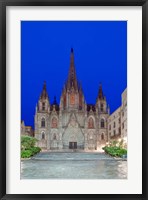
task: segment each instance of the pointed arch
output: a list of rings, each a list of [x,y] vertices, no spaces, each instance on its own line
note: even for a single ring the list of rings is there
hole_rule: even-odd
[[[51,127],[53,128],[57,128],[58,124],[58,121],[56,117],[53,117],[51,123]]]
[[[90,129],[94,128],[94,120],[91,116],[88,121],[88,128]]]
[[[73,94],[70,94],[70,104],[73,105],[75,104],[75,94],[71,93]]]
[[[102,129],[103,128],[105,127],[105,119],[103,117],[101,120],[101,125],[100,123]]]
[[[104,140],[105,136],[104,138],[104,133],[102,133],[101,136],[101,140]]]
[[[41,119],[41,127],[45,127],[46,123],[45,125],[45,118],[43,116]]]
[[[44,141],[45,137],[45,132],[43,132],[45,131],[41,132],[41,137]]]
[[[53,135],[53,140],[57,140],[57,137],[55,132]]]

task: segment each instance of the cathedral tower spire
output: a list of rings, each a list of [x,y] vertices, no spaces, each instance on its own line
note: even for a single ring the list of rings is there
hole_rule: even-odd
[[[70,65],[68,75],[68,77],[64,86],[60,100],[60,107],[65,110],[67,109],[70,110],[83,110],[84,108],[84,97],[82,87],[82,85],[78,84],[78,80],[77,79],[75,66],[74,61],[74,52],[73,48],[71,48],[70,57]]]
[[[44,81],[43,87],[40,97],[40,99],[44,99],[48,98],[48,95],[46,87],[46,82]]]
[[[100,83],[98,95],[98,98],[101,100],[105,99],[104,98],[102,87],[102,84]]]
[[[74,53],[73,48],[71,48],[70,61],[70,66],[69,70],[68,77],[66,85],[67,90],[71,90],[73,88],[76,92],[78,89],[78,84],[77,80],[75,67],[74,62]]]
[[[108,112],[107,111],[107,104],[106,99],[103,93],[102,85],[100,82],[98,95],[96,103],[96,108],[98,108],[99,112],[104,113]]]
[[[49,100],[49,99],[46,87],[46,82],[44,81],[43,87],[38,103],[38,111],[43,112],[48,112],[49,110],[50,105]]]

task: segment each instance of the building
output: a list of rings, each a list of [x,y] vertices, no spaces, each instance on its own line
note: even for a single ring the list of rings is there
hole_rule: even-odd
[[[125,107],[126,97],[123,93],[123,99],[122,106],[116,111],[116,121],[113,115],[110,116],[109,109],[106,99],[103,93],[102,85],[100,83],[97,99],[95,105],[91,105],[86,103],[84,94],[82,88],[81,84],[78,82],[74,62],[74,54],[73,49],[71,49],[70,60],[70,65],[67,80],[64,85],[60,99],[60,104],[58,105],[55,97],[53,104],[51,104],[49,98],[46,87],[46,83],[44,82],[43,88],[36,107],[35,118],[35,137],[39,140],[37,145],[43,149],[49,150],[60,149],[72,149],[95,150],[101,148],[101,146],[106,144],[107,141],[113,136],[119,134],[120,131],[123,136],[126,132],[121,131],[121,124],[124,123],[126,127],[126,112],[123,120],[122,118],[120,123],[118,113],[125,112],[126,108]],[[115,125],[113,133],[111,128],[109,127],[113,125],[115,121]]]
[[[34,132],[31,126],[25,126],[25,124],[23,120],[21,122],[21,135],[27,135],[33,137],[34,137]]]
[[[108,122],[108,135],[109,141],[112,140],[122,139],[126,141],[127,141],[127,90],[126,88],[122,94],[122,102],[121,106],[110,115],[107,120]]]

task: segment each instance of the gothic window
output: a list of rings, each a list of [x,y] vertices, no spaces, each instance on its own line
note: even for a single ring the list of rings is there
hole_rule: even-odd
[[[45,134],[46,133],[42,132],[42,139],[45,139]]]
[[[56,134],[54,132],[53,139],[54,140],[56,140]]]
[[[42,105],[42,109],[44,112],[45,108],[45,103],[43,101]]]
[[[119,128],[119,134],[121,134],[121,128]]]
[[[101,104],[101,111],[102,113],[104,109],[104,105],[102,104]]]
[[[88,128],[94,128],[94,122],[92,118],[90,118],[88,122]]]
[[[119,117],[119,119],[119,124],[121,121]]]
[[[101,140],[104,140],[104,133],[102,133],[101,136]]]
[[[57,119],[54,117],[52,120],[52,128],[57,128]]]
[[[109,125],[109,130],[111,130],[111,125]]]
[[[72,94],[70,96],[70,104],[75,104],[75,96],[76,95]]]
[[[41,127],[45,127],[45,118],[42,118],[41,121]]]
[[[113,134],[114,132],[114,137],[116,134],[116,130],[114,130]]]
[[[105,127],[105,123],[104,119],[101,119],[101,128],[104,128]]]
[[[116,123],[114,121],[114,129],[116,127]]]

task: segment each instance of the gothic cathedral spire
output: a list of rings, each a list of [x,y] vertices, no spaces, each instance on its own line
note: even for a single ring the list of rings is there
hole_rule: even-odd
[[[66,89],[69,90],[73,89],[72,88],[76,91],[78,91],[78,84],[77,80],[75,67],[74,62],[74,53],[73,48],[71,48],[70,61],[70,66],[69,70],[68,77],[66,85]]]
[[[105,99],[104,98],[102,86],[102,84],[100,83],[98,95],[98,98],[101,100]]]
[[[45,112],[49,111],[50,108],[50,104],[48,95],[46,87],[46,82],[44,81],[43,87],[38,103],[38,111],[41,112]]]
[[[46,82],[44,81],[42,92],[40,96],[40,99],[44,99],[48,98],[48,95],[46,87]]]
[[[99,112],[103,113],[107,113],[107,104],[106,99],[103,93],[102,85],[100,82],[99,89],[97,100],[96,103],[96,108],[98,108]]]

